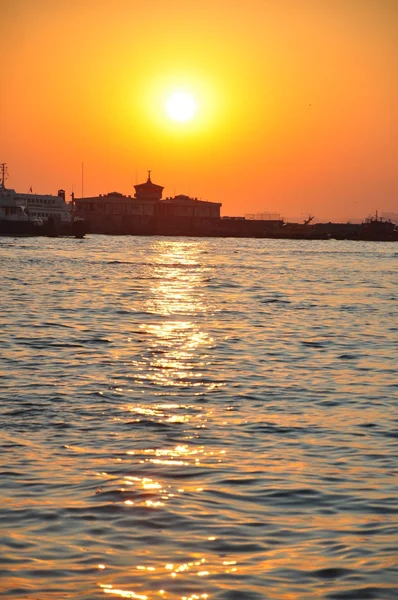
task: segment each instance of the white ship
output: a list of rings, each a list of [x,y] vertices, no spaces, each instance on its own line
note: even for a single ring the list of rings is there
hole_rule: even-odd
[[[85,229],[82,219],[74,218],[72,206],[66,203],[64,190],[59,190],[57,196],[32,193],[32,188],[29,193],[21,193],[5,187],[7,172],[6,163],[1,163],[0,168],[0,234],[11,234],[21,232],[20,234],[31,235],[34,230],[36,235],[74,235],[78,237],[84,237]],[[15,225],[17,221],[21,225]]]
[[[65,202],[65,190],[59,190],[57,196],[50,195],[34,194],[31,189],[29,193],[21,193],[5,187],[5,181],[7,174],[6,163],[0,164],[0,201],[13,201],[24,207],[30,218],[38,218],[45,221],[52,217],[60,223],[70,223],[73,221],[71,207]]]
[[[9,190],[5,188],[6,169],[6,164],[0,165],[0,235],[43,235],[45,230],[43,220],[37,216],[30,216],[28,212],[26,201],[18,196],[13,190]]]

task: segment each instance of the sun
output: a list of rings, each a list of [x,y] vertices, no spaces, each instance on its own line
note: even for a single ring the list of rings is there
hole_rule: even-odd
[[[195,100],[192,95],[186,92],[180,91],[174,93],[167,99],[166,104],[166,110],[169,116],[174,120],[180,122],[185,122],[191,120],[194,116],[196,112],[196,104]]]

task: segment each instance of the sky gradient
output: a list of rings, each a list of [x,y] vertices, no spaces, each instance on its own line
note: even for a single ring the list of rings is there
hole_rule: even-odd
[[[313,215],[319,220],[361,218],[375,212],[398,212],[398,52],[397,48],[398,2],[394,0],[146,0],[2,0],[0,27],[2,75],[0,102],[0,162],[7,162],[10,176],[6,184],[22,192],[55,193],[59,187],[81,196],[81,166],[84,162],[84,196],[117,191],[131,195],[134,184],[146,180],[146,169],[152,169],[153,182],[165,186],[164,195],[182,193],[222,203],[224,216],[276,211],[286,218]],[[192,93],[198,108],[195,118],[186,123],[176,123],[167,116],[164,104],[175,89]]]

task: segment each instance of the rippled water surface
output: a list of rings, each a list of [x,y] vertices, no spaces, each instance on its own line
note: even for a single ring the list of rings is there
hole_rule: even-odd
[[[0,596],[12,600],[132,598],[142,600],[196,600],[397,599],[397,377],[397,244],[360,242],[121,237],[90,236],[85,239],[0,239],[1,277],[0,478]]]

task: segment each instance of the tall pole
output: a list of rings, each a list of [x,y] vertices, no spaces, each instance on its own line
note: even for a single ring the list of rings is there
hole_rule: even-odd
[[[0,189],[3,190],[5,189],[6,168],[6,163],[2,163],[0,164],[1,170],[1,174]]]
[[[81,168],[81,187],[82,193],[81,191],[82,199],[84,196],[84,164],[82,161]]]

